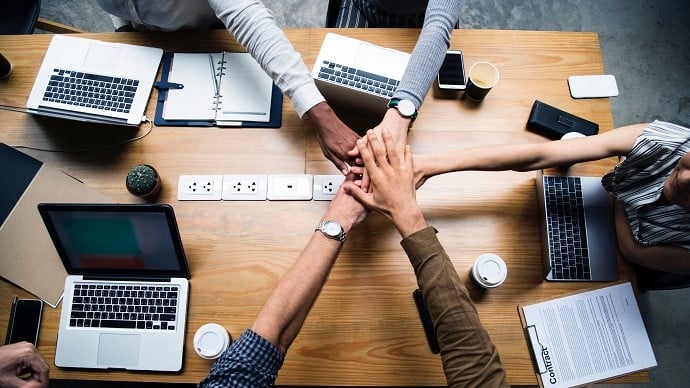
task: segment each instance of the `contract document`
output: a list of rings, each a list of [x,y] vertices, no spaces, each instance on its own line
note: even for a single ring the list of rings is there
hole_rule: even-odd
[[[647,369],[657,365],[655,357],[630,283],[625,282],[589,291],[562,297],[535,304],[518,306],[529,347],[533,356],[540,386],[553,388],[579,386]]]

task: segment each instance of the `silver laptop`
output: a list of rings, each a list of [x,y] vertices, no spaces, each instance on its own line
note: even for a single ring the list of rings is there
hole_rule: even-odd
[[[327,33],[324,40],[312,71],[312,76],[318,88],[330,104],[361,112],[367,112],[373,114],[382,114],[387,108],[387,104],[400,81],[409,61],[410,54],[392,49],[378,46],[367,42],[332,33]]]
[[[547,175],[540,172],[537,176],[537,191],[542,237],[542,261],[546,280],[555,281],[614,281],[618,279],[617,260],[617,247],[612,205],[610,195],[604,190],[599,177],[564,176]]]
[[[65,285],[54,364],[59,367],[142,370],[151,371],[181,371],[182,365],[189,287],[188,282],[189,272],[172,207],[163,205],[95,204],[39,204],[38,209],[68,274]]]
[[[36,114],[82,121],[122,125],[139,125],[143,120],[144,112],[163,53],[162,49],[126,44],[106,42],[64,35],[54,35],[49,46],[27,102],[28,112]]]

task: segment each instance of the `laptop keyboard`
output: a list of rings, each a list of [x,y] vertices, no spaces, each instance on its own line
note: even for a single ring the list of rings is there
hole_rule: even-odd
[[[574,279],[587,280],[591,279],[590,265],[586,234],[584,210],[580,179],[576,177],[552,176],[544,176],[544,183],[546,206],[547,230],[550,246],[552,275],[554,279]]]
[[[158,330],[175,330],[177,318],[179,287],[175,285],[127,285],[98,283],[100,284],[88,283],[84,284],[75,284],[70,315],[69,327],[87,327],[141,329]]]
[[[42,101],[62,103],[77,106],[92,108],[110,112],[129,113],[139,81],[131,79],[98,75],[55,68],[43,96]]]
[[[317,77],[321,79],[349,86],[356,89],[388,98],[392,97],[393,93],[399,84],[399,80],[388,78],[351,67],[345,66],[329,61],[324,61]]]

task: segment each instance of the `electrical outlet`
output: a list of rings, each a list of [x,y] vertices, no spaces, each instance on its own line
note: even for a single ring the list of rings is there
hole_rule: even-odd
[[[223,180],[223,175],[180,175],[178,182],[178,200],[221,200],[221,196]]]
[[[342,175],[314,175],[313,180],[313,200],[332,200],[335,196],[340,186],[346,177]]]
[[[267,200],[267,175],[225,175],[223,177],[222,200],[254,201]]]
[[[267,198],[270,200],[311,200],[312,196],[312,190],[313,176],[308,174],[306,175],[268,175],[268,185]]]

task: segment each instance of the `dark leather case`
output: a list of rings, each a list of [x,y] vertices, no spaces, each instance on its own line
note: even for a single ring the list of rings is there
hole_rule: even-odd
[[[531,131],[539,134],[553,140],[559,140],[565,133],[572,132],[579,132],[588,136],[597,134],[599,129],[598,124],[574,115],[537,100],[535,100],[527,124],[527,128]]]

